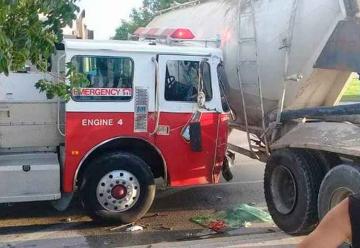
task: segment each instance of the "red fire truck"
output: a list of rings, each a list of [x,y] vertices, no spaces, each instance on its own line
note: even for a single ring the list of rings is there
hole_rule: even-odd
[[[156,38],[151,32],[141,41],[113,41],[65,40],[63,49],[53,57],[52,72],[45,74],[31,69],[21,73],[13,73],[8,77],[1,76],[0,111],[0,203],[35,201],[53,201],[55,206],[60,209],[66,207],[74,192],[78,191],[84,207],[94,218],[102,220],[114,220],[126,223],[132,222],[145,214],[152,204],[155,194],[155,178],[162,178],[166,186],[173,187],[217,183],[222,170],[227,146],[228,122],[227,106],[222,90],[220,74],[223,70],[221,49],[204,47],[210,41],[185,41],[194,38],[189,29],[166,29]],[[71,99],[65,103],[57,99],[49,100],[35,89],[34,85],[39,79],[57,77],[65,73],[65,66],[68,62],[72,63],[78,72],[85,74],[91,85],[73,89]]]

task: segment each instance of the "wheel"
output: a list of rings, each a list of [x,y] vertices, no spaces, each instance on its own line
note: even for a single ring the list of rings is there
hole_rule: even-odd
[[[360,167],[356,166],[344,165],[339,165],[330,170],[326,175],[321,184],[318,199],[318,207],[319,217],[322,218],[326,215],[327,212],[339,203],[350,195],[356,193],[360,192]]]
[[[281,229],[289,234],[296,235],[306,234],[312,231],[318,222],[317,203],[317,198],[321,181],[324,175],[324,171],[317,163],[311,155],[303,150],[293,149],[282,149],[272,153],[266,165],[264,180],[264,187],[265,197],[269,211],[274,221]]]
[[[326,171],[327,172],[336,166],[341,164],[342,162],[338,155],[333,153],[322,151],[313,150],[309,152],[313,155]]]
[[[141,218],[149,210],[154,198],[156,189],[153,176],[149,166],[143,160],[136,156],[128,153],[111,153],[94,160],[90,165],[89,169],[85,173],[80,192],[82,202],[84,207],[89,213],[94,220],[109,222],[120,222],[126,224]]]

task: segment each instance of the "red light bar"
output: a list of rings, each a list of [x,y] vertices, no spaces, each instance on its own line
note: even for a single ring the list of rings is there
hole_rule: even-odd
[[[195,36],[191,31],[190,29],[182,28],[171,28],[160,30],[162,29],[156,28],[145,28],[141,27],[136,30],[133,35],[136,37],[142,38],[159,39],[167,39],[167,38],[179,40],[190,40],[195,38]]]
[[[133,35],[138,37],[143,34],[146,30],[146,28],[142,27],[138,27],[140,28],[137,28],[135,32],[134,31]]]
[[[195,38],[194,34],[189,30],[191,29],[179,28],[178,29],[174,29],[176,30],[170,35],[171,38],[176,39],[181,39],[188,40],[193,39]]]
[[[163,30],[163,32],[159,35],[162,37],[166,38],[171,36],[176,30],[177,29],[170,28]]]
[[[157,37],[157,34],[159,30],[158,28],[150,28],[150,30],[149,28],[145,34],[145,36],[152,37]]]

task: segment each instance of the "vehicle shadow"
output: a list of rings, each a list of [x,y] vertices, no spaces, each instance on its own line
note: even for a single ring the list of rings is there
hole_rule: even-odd
[[[166,215],[177,217],[177,211],[188,211],[190,215],[198,211],[205,210],[213,211],[218,210],[223,210],[242,203],[258,203],[263,204],[262,191],[262,184],[249,185],[251,186],[232,184],[214,185],[203,187],[194,187],[175,189],[159,190],[153,205],[148,213],[143,219],[143,223],[153,222],[153,219]],[[4,204],[0,206],[0,235],[22,233],[29,233],[45,229],[57,228],[60,224],[65,230],[74,230],[91,229],[101,227],[106,227],[110,228],[115,225],[100,224],[93,221],[88,217],[82,207],[78,197],[75,196],[70,206],[66,211],[60,212],[56,210],[47,202],[37,202],[10,204],[8,205]]]

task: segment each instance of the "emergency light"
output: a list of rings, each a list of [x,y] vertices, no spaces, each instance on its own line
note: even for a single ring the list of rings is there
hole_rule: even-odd
[[[185,40],[191,40],[195,38],[195,36],[190,29],[184,28],[171,28],[165,29],[153,28],[149,28],[139,27],[133,34],[133,36],[137,38],[152,39],[164,39]]]

